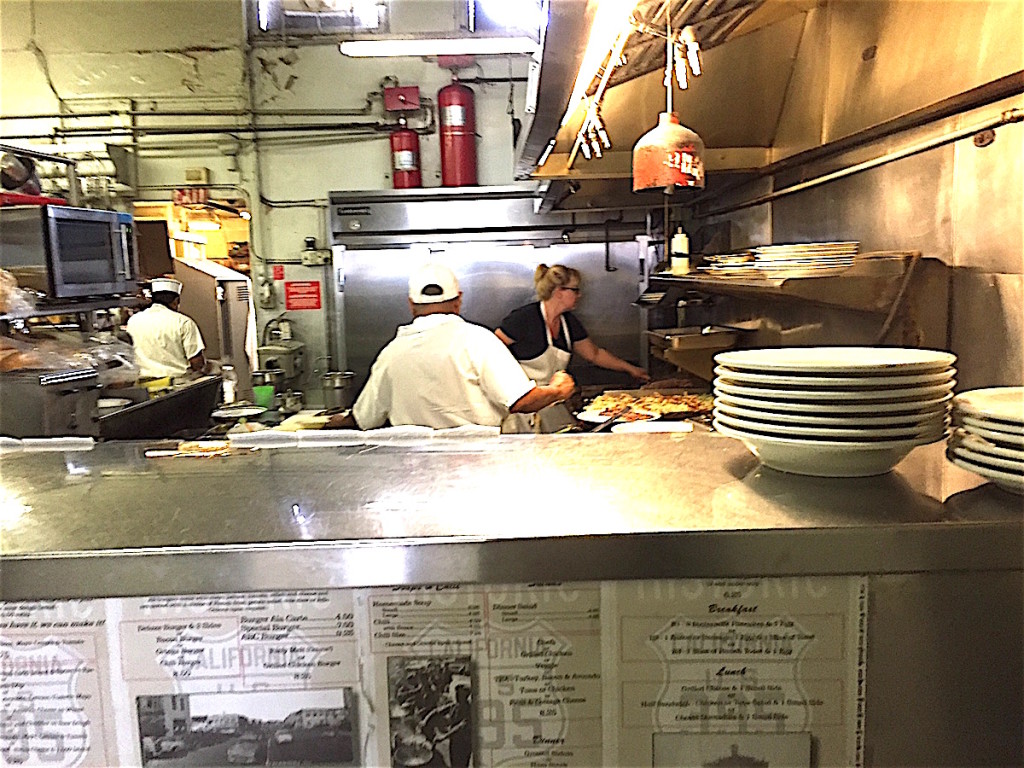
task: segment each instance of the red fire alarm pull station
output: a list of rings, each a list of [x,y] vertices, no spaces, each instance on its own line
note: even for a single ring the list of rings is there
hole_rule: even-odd
[[[421,105],[420,100],[420,95],[418,86],[393,86],[395,87],[384,87],[384,107],[386,112],[397,112],[414,111],[420,109]]]

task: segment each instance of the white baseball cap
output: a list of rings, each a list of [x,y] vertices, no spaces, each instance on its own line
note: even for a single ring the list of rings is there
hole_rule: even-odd
[[[409,298],[415,304],[429,304],[445,302],[456,298],[460,295],[459,283],[454,274],[445,266],[435,263],[428,263],[414,270],[409,279]]]
[[[158,292],[170,292],[181,295],[182,287],[182,283],[174,279],[168,278],[157,278],[152,280],[151,285],[151,291],[155,293]]]

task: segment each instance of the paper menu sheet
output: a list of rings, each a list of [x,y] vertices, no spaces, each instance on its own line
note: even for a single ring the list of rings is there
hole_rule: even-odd
[[[605,641],[605,691],[606,721],[606,763],[623,766],[645,765],[703,766],[712,757],[727,761],[734,746],[756,761],[755,754],[776,755],[772,765],[810,765],[812,741],[819,765],[863,766],[862,746],[867,580],[856,577],[785,579],[732,579],[623,582],[606,585],[604,612],[616,618]],[[792,734],[810,736],[795,743]],[[711,736],[725,736],[720,743]]]
[[[371,664],[375,667],[376,700],[389,702],[390,728],[377,734],[379,755],[390,755],[390,765],[403,765],[403,755],[417,754],[427,758],[437,737],[430,719],[435,709],[454,711],[460,707],[459,694],[470,696],[472,706],[461,706],[459,717],[471,719],[474,738],[471,747],[473,758],[465,754],[465,744],[436,746],[436,765],[567,766],[593,766],[601,763],[600,586],[592,585],[526,585],[492,586],[444,585],[372,591],[366,598]],[[423,688],[433,690],[429,701],[417,703]],[[469,680],[471,686],[461,691],[452,678]]]
[[[121,651],[121,699],[128,702],[118,731],[134,730],[134,744],[121,743],[122,757],[133,764],[158,765],[170,758],[187,756],[191,764],[272,763],[305,760],[324,765],[361,765],[359,734],[359,663],[351,591],[324,589],[130,599],[121,600],[117,625]]]
[[[101,600],[75,601],[44,601],[0,604],[0,766],[108,766],[117,764],[115,746],[110,730],[103,726],[113,718],[106,687],[110,676],[105,605]]]

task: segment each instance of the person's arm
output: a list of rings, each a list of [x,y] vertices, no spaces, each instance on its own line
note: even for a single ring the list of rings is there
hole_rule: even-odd
[[[515,342],[515,340],[509,337],[505,332],[498,328],[494,332],[497,337],[507,346],[511,347]]]
[[[550,384],[536,386],[530,390],[516,401],[509,409],[511,413],[535,413],[550,405],[567,399],[572,393],[575,388],[575,383],[572,377],[564,371],[558,371],[553,376]]]
[[[573,343],[573,351],[578,353],[582,357],[593,364],[603,368],[625,372],[637,379],[644,381],[650,381],[650,375],[641,368],[631,364],[595,344],[589,337]]]
[[[348,412],[331,416],[325,426],[325,428],[334,429],[361,429],[350,411]]]
[[[182,348],[191,370],[196,373],[206,373],[207,364],[204,353],[205,345],[197,324],[190,317],[182,315],[185,319],[182,330]]]

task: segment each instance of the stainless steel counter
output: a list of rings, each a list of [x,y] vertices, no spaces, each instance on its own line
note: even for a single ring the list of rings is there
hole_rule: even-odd
[[[339,448],[297,448],[264,450],[217,458],[145,458],[145,442],[104,443],[87,452],[15,453],[0,457],[0,597],[4,600],[196,593],[310,587],[391,585],[434,582],[499,582],[816,574],[889,574],[952,571],[1020,571],[1024,565],[1024,500],[948,463],[941,444],[918,448],[889,475],[858,479],[809,478],[763,468],[741,444],[698,427],[693,434],[514,436]]]

